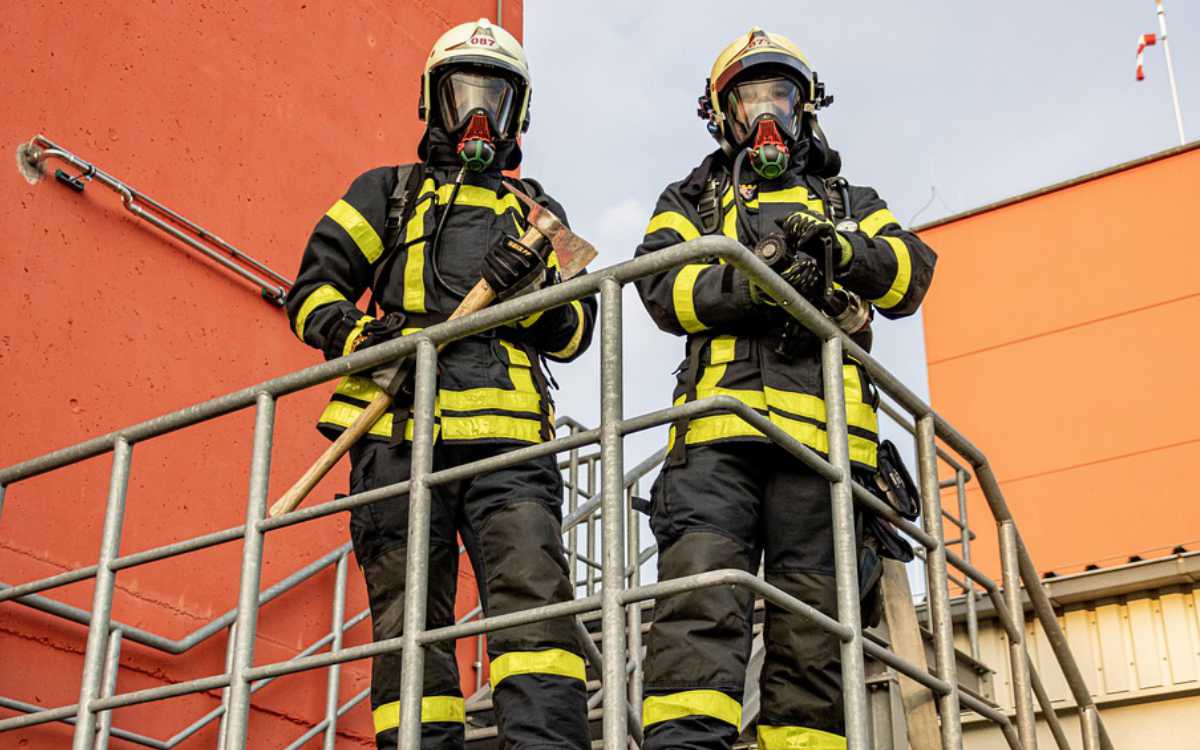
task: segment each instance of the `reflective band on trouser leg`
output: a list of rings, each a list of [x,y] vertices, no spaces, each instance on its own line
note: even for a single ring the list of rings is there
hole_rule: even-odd
[[[522,652],[516,651],[505,653],[491,661],[490,672],[493,690],[505,679],[519,675],[534,674],[554,675],[577,679],[582,682],[587,682],[583,657],[561,649],[547,649],[549,650]]]
[[[663,722],[693,716],[710,717],[730,724],[740,729],[742,708],[740,703],[722,692],[714,690],[691,690],[660,696],[652,696],[645,699],[643,705],[643,725],[647,727]]]
[[[422,698],[421,719],[422,723],[465,723],[465,703],[463,697],[453,696],[428,696]],[[373,711],[374,729],[376,734],[397,728],[399,723],[399,701],[394,701],[380,706]]]
[[[846,739],[838,735],[814,729],[794,726],[767,726],[759,724],[757,728],[757,738],[759,750],[845,750],[847,746]]]

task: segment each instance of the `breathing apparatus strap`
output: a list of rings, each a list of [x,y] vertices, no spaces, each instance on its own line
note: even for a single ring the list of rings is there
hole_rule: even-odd
[[[421,162],[399,165],[396,169],[396,182],[392,192],[387,201],[387,214],[384,231],[383,244],[383,255],[376,266],[371,285],[367,313],[373,317],[376,315],[376,290],[384,279],[400,248],[404,225],[415,205],[418,193],[425,174],[425,165]]]

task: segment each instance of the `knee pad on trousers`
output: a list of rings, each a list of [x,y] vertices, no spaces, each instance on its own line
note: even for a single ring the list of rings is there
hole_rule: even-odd
[[[489,615],[503,614],[570,600],[573,594],[561,541],[561,524],[542,503],[529,501],[512,504],[490,514],[479,530],[479,544],[482,554]],[[489,652],[494,655],[509,651],[557,647],[579,654],[574,624],[569,617],[535,623],[497,631],[488,636]]]
[[[762,699],[760,722],[775,726],[801,726],[841,735],[844,731],[840,642],[837,636],[827,632],[798,615],[790,613],[767,603],[764,636],[766,651],[761,679]],[[837,617],[836,583],[833,576],[820,573],[767,571],[767,582],[833,618]]]
[[[645,675],[647,687],[658,692],[679,688],[701,687],[741,695],[751,638],[751,613],[753,597],[750,591],[725,584],[661,598],[656,602],[654,619],[650,630]],[[747,548],[725,535],[704,531],[685,533],[666,550],[660,551],[659,579],[667,580],[725,568],[748,570],[750,558]]]
[[[372,616],[372,640],[379,641],[401,636],[403,627],[406,574],[406,550],[402,547],[393,547],[362,567]],[[430,548],[426,627],[431,628],[451,625],[454,621],[455,590],[457,575],[457,549],[449,549],[441,545],[435,545]],[[459,675],[452,641],[441,641],[427,647],[424,662],[424,691],[426,695],[457,695],[459,690]],[[402,652],[394,651],[373,657],[371,706],[375,709],[399,698],[402,663]]]

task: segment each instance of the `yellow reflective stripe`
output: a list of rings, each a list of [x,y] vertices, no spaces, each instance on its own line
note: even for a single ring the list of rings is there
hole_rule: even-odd
[[[326,406],[319,420],[320,423],[333,425],[344,428],[350,427],[362,411],[362,407],[339,401],[331,401]],[[385,413],[369,428],[369,433],[380,437],[389,438],[392,433],[393,417],[391,413]]]
[[[350,237],[371,265],[379,258],[383,251],[382,241],[376,231],[357,209],[343,199],[338,201],[327,211],[326,215],[338,224]]]
[[[465,723],[465,702],[463,698],[454,696],[430,696],[422,698],[421,715],[421,723]],[[399,727],[399,701],[394,701],[380,706],[373,711],[374,730],[376,734]]]
[[[689,421],[685,440],[688,445],[738,437],[763,437],[762,433],[737,416],[730,414],[723,414],[697,418]]]
[[[491,387],[481,387],[462,391],[442,390],[437,394],[443,410],[462,412],[492,409],[540,414],[540,395],[533,391],[510,390]]]
[[[896,258],[897,268],[895,277],[888,292],[881,297],[870,301],[881,309],[887,309],[895,306],[902,300],[908,290],[911,276],[911,258],[908,248],[901,239],[888,236],[882,238],[890,245]]]
[[[845,737],[819,730],[794,726],[768,726],[759,724],[757,728],[757,739],[759,750],[846,750],[847,744]]]
[[[884,227],[890,224],[894,224],[899,225],[899,222],[892,212],[886,208],[882,208],[875,211],[859,222],[859,230],[869,237],[873,237]]]
[[[510,209],[521,215],[520,204],[517,198],[506,191],[502,197],[488,188],[463,184],[454,202],[456,206],[468,206],[492,209],[497,216]],[[447,204],[454,189],[453,183],[447,183],[436,188],[439,204]]]
[[[295,330],[298,337],[302,340],[307,319],[309,315],[321,306],[334,302],[347,300],[346,296],[329,284],[322,284],[306,297],[297,314],[295,324]]]
[[[434,191],[434,181],[429,177],[423,182],[412,218],[408,221],[405,231],[405,240],[407,245],[404,275],[403,306],[406,311],[422,313],[426,312],[424,277],[425,255],[426,242],[415,242],[424,234],[425,216],[431,204],[430,200],[424,200],[425,195]]]
[[[777,191],[761,192],[754,201],[747,202],[746,206],[757,208],[760,203],[770,204],[785,203],[797,203],[805,205],[809,209],[820,214],[824,213],[823,202],[818,198],[810,197],[808,189],[802,185]]]
[[[674,211],[667,211],[654,215],[648,225],[644,234],[648,236],[662,229],[669,229],[674,231],[686,241],[698,238],[700,233],[693,223],[682,214]]]
[[[464,698],[455,696],[430,696],[422,698],[421,723],[464,723],[466,718]]]
[[[709,264],[687,264],[677,273],[673,286],[673,300],[676,316],[685,332],[693,333],[704,330],[707,326],[700,321],[696,313],[694,303],[694,288],[699,275],[703,270],[713,267]]]
[[[446,416],[441,419],[442,434],[446,440],[506,439],[522,442],[533,443],[541,443],[541,421],[537,419],[525,419],[501,415],[480,415],[467,417],[456,417]],[[411,439],[411,422],[406,427],[406,436]]]
[[[748,406],[759,411],[766,411],[767,407],[763,392],[756,390],[747,390],[718,387],[697,387],[697,400],[722,395],[728,395],[744,403]]]
[[[538,322],[544,314],[545,310],[540,310],[523,319],[518,322],[518,327],[527,328],[532,326]]]
[[[335,393],[366,402],[372,400],[383,391],[373,380],[368,377],[350,375],[341,380],[335,389]]]
[[[573,355],[577,352],[585,331],[585,318],[580,301],[574,300],[569,304],[575,313],[577,322],[575,330],[571,338],[565,347],[560,350],[548,353],[551,356],[561,358],[567,358]]]
[[[712,340],[710,344],[710,361],[712,365],[724,364],[735,360],[736,353],[736,338],[733,336],[720,336]]]
[[[351,348],[353,344],[362,332],[367,323],[374,319],[370,316],[362,316],[347,336],[343,345],[342,355],[345,356],[351,353]]]
[[[582,657],[561,649],[550,649],[541,651],[516,651],[505,653],[490,662],[490,679],[493,689],[509,677],[528,674],[556,675],[576,679],[586,683],[585,665]]]
[[[855,401],[862,402],[866,401],[866,394],[859,376],[858,368],[853,365],[843,365],[843,372],[845,397],[847,402]]]
[[[652,696],[645,699],[643,705],[643,726],[647,727],[658,723],[693,716],[711,717],[730,724],[740,729],[742,708],[740,703],[727,695],[716,690],[691,690],[662,696]]]
[[[523,349],[501,338],[500,342],[508,355],[509,361],[511,365],[517,365],[525,367],[531,367],[531,363],[529,357]]]

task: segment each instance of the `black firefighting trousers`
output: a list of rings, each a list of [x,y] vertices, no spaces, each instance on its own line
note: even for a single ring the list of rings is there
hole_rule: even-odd
[[[427,629],[453,624],[459,554],[457,536],[461,535],[474,569],[486,615],[497,615],[568,600],[573,596],[561,543],[562,480],[553,456],[432,488]],[[503,748],[589,748],[584,665],[572,621],[565,618],[497,631],[487,639],[496,716]],[[408,514],[407,495],[352,509],[350,528],[353,545],[365,577],[373,623],[373,638],[378,641],[402,635]],[[464,746],[465,714],[453,641],[441,641],[426,648],[422,713],[422,750],[458,750]],[[409,479],[411,447],[364,440],[352,449],[351,491],[356,493]],[[402,654],[396,652],[374,657],[371,696],[377,748],[393,750],[397,744]],[[438,442],[434,452],[434,470],[474,461],[505,450],[494,446],[451,446]]]
[[[659,546],[659,580],[668,580],[715,569],[734,568],[755,573],[763,555],[766,581],[836,619],[833,541],[829,483],[781,449],[758,441],[689,446],[683,465],[668,465],[653,486],[650,522]],[[752,641],[752,593],[730,586],[702,589],[658,600],[649,636],[645,669],[644,750],[711,750],[729,748],[739,736],[746,665]],[[802,748],[809,750],[845,750],[839,639],[767,602],[763,635],[766,649],[761,679],[761,708],[758,720],[758,742],[761,749]]]

